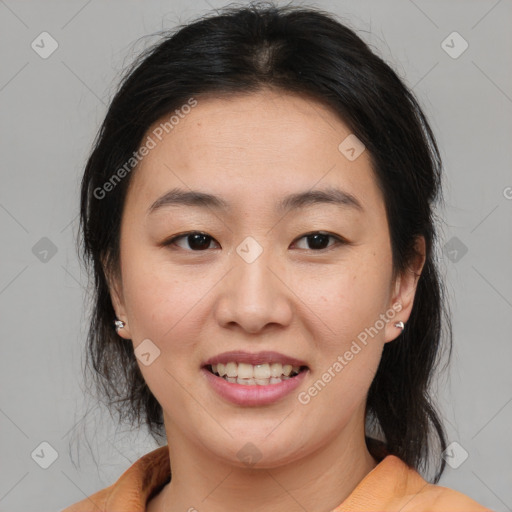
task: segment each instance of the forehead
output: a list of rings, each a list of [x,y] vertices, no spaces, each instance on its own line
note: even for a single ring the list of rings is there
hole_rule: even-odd
[[[332,110],[321,103],[303,96],[271,91],[263,91],[251,94],[216,97],[198,97],[196,106],[177,113],[173,119],[172,128],[163,129],[170,116],[166,116],[150,127],[144,138],[150,137],[154,142],[154,146],[138,165],[133,175],[130,190],[138,192],[129,200],[149,205],[165,192],[174,188],[199,190],[221,196],[248,207],[255,201],[274,200],[294,192],[326,187],[337,187],[358,197],[363,204],[379,201],[380,197],[376,186],[369,156],[366,151],[353,161],[348,160],[339,149],[340,144],[352,133]]]

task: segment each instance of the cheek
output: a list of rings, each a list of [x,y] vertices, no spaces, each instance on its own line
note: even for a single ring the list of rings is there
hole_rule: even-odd
[[[182,269],[178,272],[166,262],[154,257],[154,253],[132,248],[132,253],[128,247],[126,253],[131,255],[123,261],[123,288],[127,311],[130,321],[130,329],[133,339],[136,343],[146,337],[161,342],[171,340],[176,338],[185,339],[181,334],[186,325],[189,335],[191,329],[197,328],[197,323],[190,322],[211,286],[206,278],[202,279],[197,277],[197,271],[192,275],[187,275],[187,271]]]
[[[204,301],[202,301],[209,288],[206,283],[196,282],[192,283],[185,277],[177,278],[176,273],[157,265],[151,265],[147,261],[145,265],[137,264],[137,258],[133,258],[123,269],[127,307],[130,323],[130,329],[134,350],[144,340],[149,339],[159,348],[159,355],[148,367],[138,361],[139,367],[146,383],[159,402],[167,410],[185,409],[188,405],[180,383],[185,382],[193,372],[197,370],[199,363],[197,347],[201,336],[201,330],[204,323],[198,317],[203,313]]]
[[[324,289],[326,293],[318,294],[317,303],[322,319],[329,327],[328,335],[322,338],[317,352],[323,354],[314,379],[320,389],[327,388],[317,402],[326,406],[337,402],[352,410],[364,399],[380,362],[383,346],[384,324],[380,316],[387,311],[389,295],[389,281],[391,277],[391,264],[386,265],[381,262],[387,261],[387,253],[380,253],[376,250],[366,252],[341,271],[324,280]]]
[[[315,304],[311,309],[317,313],[318,318],[315,322],[316,364],[312,377],[313,387],[306,390],[306,398],[318,396],[317,406],[330,408],[334,402],[343,407],[334,414],[339,421],[353,411],[364,399],[373,379],[382,355],[384,330],[380,315],[386,311],[387,287],[387,275],[381,271],[357,271],[336,274],[324,281],[323,293],[312,294],[311,297]],[[365,269],[372,268],[366,264]]]
[[[375,324],[380,314],[385,312],[389,298],[389,282],[392,271],[382,264],[382,259],[370,252],[366,256],[362,255],[343,262],[343,264],[308,276],[300,275],[301,279],[296,281],[297,294],[314,314],[317,327],[322,333],[322,350],[340,350],[361,332]]]

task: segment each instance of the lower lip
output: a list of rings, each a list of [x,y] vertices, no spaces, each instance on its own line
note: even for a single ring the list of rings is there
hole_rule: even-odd
[[[284,380],[280,383],[265,385],[246,385],[235,383],[230,383],[223,378],[215,375],[205,368],[202,368],[202,372],[213,389],[223,398],[238,405],[247,406],[257,406],[270,404],[275,402],[289,394],[301,384],[309,370],[301,371],[297,376]]]

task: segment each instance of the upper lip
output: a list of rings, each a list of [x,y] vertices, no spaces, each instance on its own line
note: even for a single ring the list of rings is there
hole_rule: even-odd
[[[299,359],[273,351],[264,351],[253,353],[242,351],[229,351],[214,356],[207,360],[203,366],[207,366],[221,363],[226,364],[230,362],[245,363],[255,365],[269,363],[274,363],[289,364],[293,366],[308,366],[305,362]]]

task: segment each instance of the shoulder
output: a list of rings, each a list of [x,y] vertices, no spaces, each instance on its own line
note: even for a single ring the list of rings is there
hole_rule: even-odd
[[[466,495],[458,491],[442,486],[425,481],[421,475],[415,470],[409,467],[402,461],[398,458],[394,456],[388,456],[385,461],[393,468],[402,493],[398,492],[396,496],[396,500],[400,510],[404,512],[414,511],[419,512],[492,512],[490,508],[485,507]]]
[[[445,487],[429,483],[414,469],[410,467],[398,457],[393,455],[387,455],[356,487],[343,503],[332,512],[381,511],[422,512],[493,512],[488,508],[484,507],[465,494]]]
[[[128,510],[132,512],[144,512],[149,498],[170,480],[170,468],[168,446],[162,446],[143,456],[135,462],[120,476],[116,482],[109,486],[60,511],[61,512],[109,512],[113,510]]]

